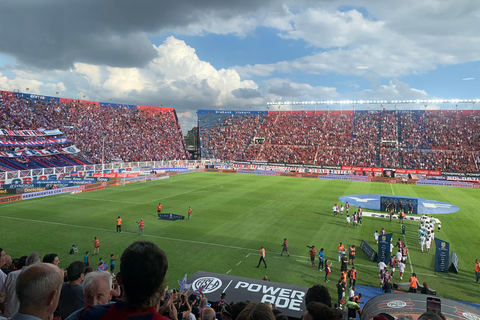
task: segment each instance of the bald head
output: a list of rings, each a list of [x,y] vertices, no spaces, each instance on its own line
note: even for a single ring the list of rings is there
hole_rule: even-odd
[[[213,308],[207,308],[203,311],[202,316],[202,320],[215,320],[216,318],[216,314]]]
[[[17,297],[20,303],[20,307],[19,311],[22,313],[33,315],[43,319],[43,314],[52,314],[55,310],[57,306],[63,280],[63,275],[60,269],[55,265],[48,263],[37,263],[30,266],[22,268],[22,271],[19,276],[16,283],[16,289]]]

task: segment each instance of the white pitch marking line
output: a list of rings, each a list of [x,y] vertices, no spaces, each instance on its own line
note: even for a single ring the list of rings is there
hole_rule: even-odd
[[[407,255],[411,269],[412,274],[413,272],[413,268],[412,263],[410,258],[410,254],[408,250],[407,252]],[[408,248],[406,242],[405,234],[404,236],[403,234],[405,246]]]
[[[395,195],[393,189],[392,184],[390,184],[391,190],[393,195]]]
[[[241,261],[237,263],[236,266],[237,266],[243,262]]]
[[[246,255],[246,259],[250,254],[252,253],[250,253]]]
[[[231,269],[227,271],[226,274],[228,274],[233,270]]]

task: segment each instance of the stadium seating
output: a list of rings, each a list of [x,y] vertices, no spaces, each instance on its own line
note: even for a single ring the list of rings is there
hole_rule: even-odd
[[[199,113],[199,129],[203,158],[212,159],[247,161],[266,161],[276,163],[283,163],[317,165],[340,165],[392,168],[435,170],[454,172],[479,172],[480,146],[480,112],[460,111],[384,111],[314,112],[292,111],[266,112],[261,116],[246,112],[227,112],[220,114],[212,111]]]
[[[41,99],[28,99],[10,92],[3,91],[0,97],[0,129],[13,130],[36,130],[41,128],[51,130],[58,129],[70,142],[59,146],[64,147],[74,145],[83,152],[74,155],[63,154],[46,157],[0,158],[0,170],[9,171],[46,167],[67,166],[115,161],[123,162],[161,160],[188,159],[189,155],[186,149],[181,130],[174,110],[170,108],[119,106],[112,106],[75,100]],[[13,135],[2,135],[0,140],[15,141],[33,140],[33,137],[17,137]],[[11,147],[1,146],[0,151],[14,151]],[[41,147],[27,147],[36,151]]]

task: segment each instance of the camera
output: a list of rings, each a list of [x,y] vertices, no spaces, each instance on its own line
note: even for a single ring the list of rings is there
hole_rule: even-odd
[[[307,244],[307,248],[312,249],[314,246],[315,245],[309,246]]]

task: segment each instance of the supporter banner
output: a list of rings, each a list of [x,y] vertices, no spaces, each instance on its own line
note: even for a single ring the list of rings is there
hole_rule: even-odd
[[[367,256],[372,262],[375,261],[376,261],[377,256],[377,252],[364,240],[362,239],[361,243],[360,248]]]
[[[443,172],[442,170],[442,175],[445,176],[465,177],[480,177],[480,173],[471,173],[447,172]]]
[[[348,166],[342,166],[341,169],[345,171],[370,172],[383,172],[383,168],[366,167]]]
[[[435,238],[434,237],[436,250],[435,255],[435,272],[448,272],[449,266],[449,243],[440,239],[436,237]]]
[[[69,176],[71,177],[64,177],[63,180],[81,181],[85,181],[86,180],[91,181],[92,179],[96,182],[105,182],[110,180],[110,178],[106,177],[87,177],[89,178],[83,177],[75,177]]]
[[[39,100],[43,100],[41,101],[48,100],[58,102],[60,102],[60,98],[56,97],[46,96],[41,95],[24,93],[16,92],[14,94],[16,98],[24,99]]]
[[[75,146],[71,146],[66,148],[61,148],[61,150],[51,149],[34,150],[30,149],[26,149],[22,151],[17,151],[7,152],[9,151],[1,152],[0,150],[0,157],[17,158],[17,157],[26,156],[50,156],[60,154],[75,154],[81,151]]]
[[[158,213],[158,218],[162,220],[173,220],[171,221],[180,220],[184,220],[185,216],[181,215],[174,214],[170,213]]]
[[[25,136],[29,137],[34,136],[41,136],[45,135],[40,131],[36,130],[14,130],[0,129],[0,135],[13,136]]]
[[[278,310],[290,318],[301,318],[306,309],[304,301],[304,296],[309,288],[294,285],[246,278],[214,273],[199,271],[189,278],[187,282],[191,284],[191,290],[197,290],[202,287],[206,298],[210,301],[217,301],[222,293],[226,293],[228,301],[249,301],[275,304]]]
[[[332,174],[328,174],[326,175],[318,175],[318,178],[321,179],[341,180],[358,181],[371,181],[371,178],[366,176],[345,175],[338,175]]]
[[[265,115],[269,112],[265,111],[243,111],[215,110],[198,110],[198,115],[207,114],[233,114],[231,115],[240,114],[265,114]]]
[[[412,174],[429,175],[441,175],[441,171],[429,170],[425,170],[407,169],[395,169],[396,174],[397,173],[406,174]]]
[[[451,271],[455,271],[457,273],[459,272],[458,265],[459,261],[457,256],[454,250],[453,249],[450,255],[450,260],[449,258],[450,263],[449,270]]]
[[[39,146],[54,145],[63,144],[71,142],[71,141],[64,137],[60,137],[60,138],[51,139],[39,141],[12,141],[0,140],[0,146]]]
[[[378,259],[377,261],[379,262],[383,260],[387,264],[390,258],[390,245],[393,234],[394,233],[389,233],[391,234],[380,235],[378,241]]]

